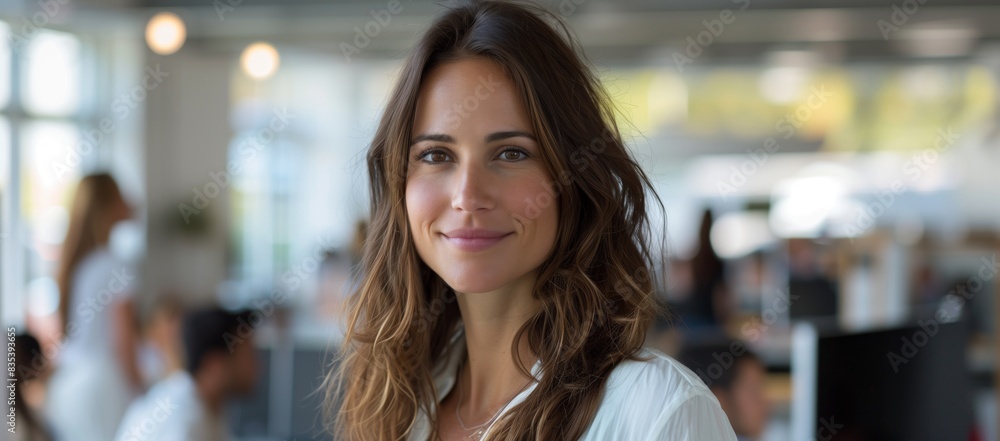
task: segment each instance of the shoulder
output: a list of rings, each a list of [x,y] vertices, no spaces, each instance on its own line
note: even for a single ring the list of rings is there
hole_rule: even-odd
[[[727,420],[715,397],[699,377],[679,362],[655,349],[643,348],[635,354],[635,359],[625,360],[613,370],[606,384],[605,393],[593,422],[584,439],[601,439],[608,436],[615,437],[627,434],[629,439],[690,439],[684,433],[694,433],[695,428],[702,433],[696,439],[717,440],[735,439]],[[716,432],[718,437],[706,437],[705,430]],[[708,427],[698,427],[707,423]]]
[[[134,283],[135,275],[130,263],[118,258],[106,247],[100,247],[87,254],[79,263],[74,275],[74,286],[86,292],[98,291],[102,289],[108,289],[113,293],[117,294],[122,292],[126,293],[130,291],[128,287]]]
[[[92,250],[81,259],[79,264],[79,268],[84,269],[112,267],[118,264],[117,259],[107,246],[103,246]]]
[[[182,439],[170,434],[187,426],[201,414],[193,380],[187,373],[182,371],[174,374],[156,383],[142,396],[134,400],[120,423],[116,440],[143,439],[151,440],[166,439]]]
[[[677,361],[657,350],[649,348],[643,348],[635,354],[635,360],[627,359],[613,370],[608,380],[605,399],[626,398],[631,402],[642,400],[652,405],[671,407],[675,406],[696,395],[713,395],[701,379],[694,373]]]

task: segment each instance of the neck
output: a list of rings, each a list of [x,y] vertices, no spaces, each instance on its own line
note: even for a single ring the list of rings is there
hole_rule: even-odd
[[[219,387],[223,380],[210,378],[208,375],[200,375],[194,378],[198,397],[209,414],[213,417],[215,417],[221,414],[224,401],[223,393]]]
[[[536,276],[533,272],[525,276],[498,290],[482,293],[457,293],[458,304],[463,319],[468,359],[461,370],[456,386],[461,388],[463,399],[460,411],[463,417],[468,416],[468,423],[486,421],[530,382],[530,377],[520,374],[515,364],[515,355],[519,357],[530,370],[538,357],[529,349],[527,339],[522,339],[516,354],[511,351],[515,335],[525,322],[535,314],[539,307],[539,302],[531,297]]]

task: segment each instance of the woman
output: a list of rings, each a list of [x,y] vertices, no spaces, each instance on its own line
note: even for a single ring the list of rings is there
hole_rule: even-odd
[[[336,410],[335,431],[348,440],[504,439],[545,440],[665,439],[734,440],[733,432],[713,395],[695,375],[670,358],[642,346],[648,326],[659,311],[653,293],[646,194],[653,194],[650,182],[625,148],[599,81],[538,9],[497,0],[455,5],[432,25],[406,62],[371,145],[368,160],[372,196],[370,234],[362,261],[363,279],[353,297],[340,367],[328,380],[328,412]]]
[[[688,329],[709,333],[718,329],[721,323],[725,323],[729,310],[728,289],[725,278],[725,264],[715,251],[711,242],[711,230],[713,223],[713,216],[711,210],[706,209],[703,213],[699,227],[697,251],[690,261],[693,281],[692,289],[687,301],[684,322]]]
[[[137,342],[135,326],[135,316],[129,294],[135,289],[135,273],[114,257],[108,247],[112,226],[130,217],[130,210],[113,178],[107,174],[95,174],[83,178],[78,187],[72,204],[70,221],[60,258],[57,280],[60,292],[59,313],[65,335],[56,370],[47,399],[48,412],[57,438],[83,441],[112,439],[126,408],[141,386],[141,378],[136,359]]]

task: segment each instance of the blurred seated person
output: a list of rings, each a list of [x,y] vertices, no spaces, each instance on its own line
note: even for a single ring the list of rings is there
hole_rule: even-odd
[[[256,382],[258,370],[256,353],[248,313],[237,314],[215,309],[192,313],[184,318],[182,325],[182,339],[186,358],[184,370],[178,371],[152,386],[149,391],[130,405],[115,439],[119,441],[143,440],[148,441],[222,441],[231,439],[224,415],[224,406],[228,400],[251,392]]]
[[[40,414],[43,404],[45,392],[45,383],[50,375],[51,371],[49,359],[42,354],[42,349],[38,341],[29,334],[19,334],[14,337],[15,351],[15,363],[12,381],[14,389],[14,398],[13,409],[15,413],[14,426],[7,425],[7,440],[16,441],[49,441],[53,439]]]
[[[181,325],[184,314],[184,310],[180,301],[174,294],[164,294],[158,298],[152,311],[144,322],[142,329],[143,338],[138,351],[139,363],[145,384],[150,385],[159,381],[184,368],[183,360],[184,356],[183,345],[181,339]]]
[[[765,395],[766,368],[756,355],[750,352],[743,342],[735,341],[730,344],[710,344],[685,348],[677,358],[701,378],[715,395],[728,418],[737,436],[738,441],[754,441],[759,440],[767,425],[770,412],[770,404]]]

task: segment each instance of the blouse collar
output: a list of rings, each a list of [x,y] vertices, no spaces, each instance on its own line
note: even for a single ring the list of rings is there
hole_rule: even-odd
[[[435,388],[438,392],[439,399],[447,396],[455,384],[460,362],[466,356],[467,352],[465,341],[464,323],[459,321],[449,340],[448,345],[443,356],[438,360],[433,371]],[[524,401],[537,386],[538,381],[532,381],[530,385],[512,399],[501,411],[496,420],[498,420],[511,408]],[[541,379],[541,361],[539,358],[531,369],[531,375],[537,379]],[[482,438],[485,439],[492,427],[492,423]]]

